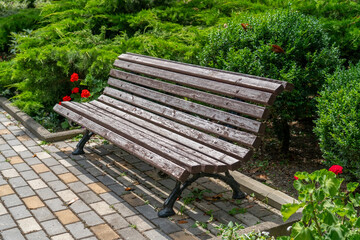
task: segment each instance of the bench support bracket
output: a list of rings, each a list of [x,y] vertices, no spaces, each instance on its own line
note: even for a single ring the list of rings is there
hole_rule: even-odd
[[[85,135],[84,133],[83,137],[76,146],[76,148],[72,154],[73,155],[78,155],[83,154],[85,153],[83,149],[86,143],[91,137],[94,133],[89,131],[90,130],[86,130]]]
[[[219,179],[223,181],[229,185],[232,188],[233,192],[233,199],[240,199],[245,198],[246,194],[240,190],[240,186],[238,182],[230,175],[229,171],[225,171],[225,176],[220,174],[208,173],[201,173],[195,174],[181,185],[181,181],[177,181],[175,187],[171,193],[165,201],[163,207],[163,209],[158,212],[158,216],[163,218],[171,216],[175,214],[173,207],[176,201],[181,195],[184,189],[190,185],[199,178],[204,177],[210,177]]]

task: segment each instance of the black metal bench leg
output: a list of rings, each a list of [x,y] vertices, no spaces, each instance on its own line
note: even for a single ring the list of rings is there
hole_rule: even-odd
[[[74,155],[78,155],[83,154],[85,153],[83,149],[86,143],[91,137],[94,133],[89,131],[90,130],[86,130],[85,134],[84,134],[82,139],[79,142],[76,147],[76,148],[72,154]]]
[[[201,173],[193,175],[193,177],[184,182],[181,187],[181,182],[177,181],[175,187],[169,196],[165,201],[163,207],[163,209],[158,212],[158,216],[163,218],[171,216],[175,214],[173,207],[178,197],[180,197],[184,189],[199,178],[202,177],[211,177],[215,178],[220,179],[226,183],[232,188],[233,192],[233,199],[241,199],[246,197],[246,194],[240,190],[240,184],[233,178],[229,172],[228,170],[226,173],[225,171],[225,176],[220,174],[208,173]]]

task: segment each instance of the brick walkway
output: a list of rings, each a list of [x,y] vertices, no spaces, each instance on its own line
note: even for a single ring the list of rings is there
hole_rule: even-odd
[[[199,180],[183,193],[183,198],[175,204],[178,214],[170,218],[157,218],[157,210],[161,208],[163,201],[176,183],[172,179],[159,177],[156,170],[135,157],[100,139],[96,138],[87,144],[85,156],[74,156],[70,155],[78,141],[64,141],[45,145],[14,120],[0,108],[0,239],[16,240],[21,239],[51,239],[55,240],[66,239],[160,239],[210,239],[216,237],[218,230],[216,226],[231,221],[241,223],[246,227],[267,221],[282,222],[278,211],[250,197],[241,201],[231,201],[231,190],[221,182],[204,178]],[[204,193],[204,200],[191,201],[196,190],[208,189],[212,191]],[[186,200],[192,202],[185,205]]]

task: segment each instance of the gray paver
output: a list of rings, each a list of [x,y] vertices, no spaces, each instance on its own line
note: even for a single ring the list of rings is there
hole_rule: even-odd
[[[61,174],[69,172],[64,166],[60,165],[54,165],[56,166],[51,166],[50,168],[54,173],[58,175]]]
[[[47,186],[43,180],[39,179],[35,179],[33,180],[29,180],[28,183],[31,187],[32,188],[35,190],[43,188],[46,188]]]
[[[73,167],[68,167],[68,170],[74,174],[75,175],[80,175],[85,173],[86,171],[82,168],[79,166],[71,166]]]
[[[136,209],[135,209],[127,203],[125,202],[121,202],[123,203],[118,203],[112,206],[116,209],[123,217],[128,217],[134,215],[138,213]]]
[[[57,235],[52,237],[51,240],[71,240],[75,239],[68,233],[65,233],[63,234]]]
[[[49,171],[47,172],[41,173],[39,174],[42,179],[46,182],[55,181],[55,180],[59,180],[59,179],[56,175]]]
[[[80,222],[76,222],[78,223],[69,224],[65,226],[71,233],[76,239],[78,239],[88,237],[93,235],[92,232],[89,231],[89,229],[85,228],[84,224]]]
[[[25,187],[21,187],[15,188],[15,190],[20,197],[21,198],[23,198],[35,195],[35,192],[28,186],[23,186]]]
[[[53,220],[46,221],[41,223],[42,226],[48,234],[49,235],[51,236],[66,232],[65,228],[62,225],[58,220],[55,219]]]
[[[47,240],[49,239],[44,231],[38,231],[36,232],[30,233],[26,235],[27,239],[30,240]]]
[[[7,143],[11,146],[21,145],[21,142],[18,140],[13,136],[14,138],[13,137],[14,140],[7,141],[9,142]]]
[[[20,198],[15,194],[10,194],[12,195],[9,195],[1,197],[1,199],[6,207],[8,208],[11,207],[23,204]]]
[[[0,159],[0,168],[1,170],[5,170],[13,168],[11,164],[7,162],[4,161],[6,160],[2,160],[2,162]]]
[[[123,202],[124,200],[117,195],[112,192],[105,192],[107,193],[100,194],[100,197],[106,201],[107,203],[112,205],[113,204],[120,203],[118,202]]]
[[[0,233],[0,237],[3,236],[1,237],[5,240],[20,240],[24,239],[25,240],[25,239],[22,234],[20,230],[17,228],[14,228],[7,230]]]
[[[57,193],[64,202],[67,202],[72,200],[78,197],[77,196],[76,194],[69,189],[61,191],[59,191]]]
[[[27,180],[32,180],[38,178],[38,176],[33,170],[29,170],[29,171],[20,172],[21,176],[26,180],[29,181]]]
[[[164,234],[164,233],[159,230],[155,229],[153,229],[148,231],[147,231],[143,233],[144,235],[150,239],[163,240],[171,240],[171,238],[170,238]]]
[[[19,152],[19,155],[24,159],[25,158],[29,158],[33,156],[33,155],[30,151],[26,150],[26,151]]]
[[[127,227],[127,228],[119,230],[118,231],[118,232],[124,240],[141,240],[146,239],[145,237],[136,230],[130,227]]]
[[[0,215],[3,215],[7,213],[7,211],[3,204],[0,202]]]
[[[18,221],[17,222],[19,226],[25,234],[35,231],[37,231],[41,230],[41,226],[36,222],[36,220],[33,217],[22,219]]]
[[[1,152],[5,157],[12,157],[17,155],[17,153],[13,150],[5,150]]]
[[[85,174],[77,176],[84,184],[88,184],[92,183],[97,182],[97,179],[91,175],[89,174]]]
[[[63,202],[58,198],[56,198],[54,199],[46,200],[45,203],[52,211],[59,211],[67,208],[65,207]]]
[[[20,187],[27,186],[27,184],[22,177],[17,177],[15,178],[11,178],[9,181],[10,185],[14,188]]]
[[[6,178],[11,178],[18,177],[19,175],[19,174],[16,170],[12,168],[12,169],[3,170],[1,171],[2,175]]]
[[[107,186],[109,185],[116,184],[116,182],[113,178],[106,175],[104,176],[98,176],[97,179],[105,185]]]
[[[84,192],[90,190],[87,186],[80,181],[76,181],[78,182],[69,183],[68,185],[72,191],[76,192],[74,193],[79,193]]]
[[[4,144],[4,143],[0,145],[0,151],[12,150],[10,149],[12,149],[8,144]]]
[[[36,190],[36,192],[42,200],[46,200],[54,198],[58,197],[57,196],[54,191],[53,191],[49,188],[44,188]]]
[[[102,199],[98,197],[99,196],[92,191],[85,191],[87,192],[83,192],[78,194],[81,199],[86,203],[89,204],[101,201]]]
[[[38,208],[34,210],[31,210],[31,211],[35,217],[39,222],[46,221],[55,218],[55,217],[51,211],[46,207],[41,207],[43,208]]]
[[[50,167],[52,166],[59,165],[60,167],[59,163],[55,158],[51,157],[50,158],[42,159],[41,159],[43,163]]]
[[[116,230],[124,228],[129,226],[129,223],[119,214],[117,213],[105,216],[104,217],[105,221],[114,229]]]
[[[22,219],[22,218],[31,217],[31,214],[24,205],[19,205],[21,206],[18,206],[10,208],[9,207],[9,211],[15,220]]]
[[[16,227],[16,224],[13,220],[9,214],[5,214],[7,215],[1,215],[0,218],[0,233],[3,230],[11,228]]]
[[[75,213],[79,213],[86,212],[92,210],[81,200],[79,200],[70,205],[70,207]]]
[[[115,213],[115,210],[111,207],[112,206],[103,201],[102,201],[100,202],[99,202],[91,204],[90,205],[97,213],[101,215],[105,215],[113,213]]]
[[[18,163],[20,164],[15,164],[13,165],[16,170],[20,172],[25,171],[31,170],[31,168],[25,163]]]
[[[174,223],[169,220],[170,219],[164,218],[158,218],[156,219],[151,220],[152,222],[166,233],[168,234],[180,231],[182,229]]]
[[[34,157],[30,157],[32,158],[24,158],[24,161],[31,166],[31,165],[40,164],[41,162],[38,158]]]
[[[86,225],[93,226],[104,223],[104,222],[94,211],[90,211],[88,212],[82,213],[78,215],[85,223]]]
[[[136,229],[142,232],[152,229],[155,227],[152,223],[145,219],[143,216],[142,216],[137,215],[133,216],[126,218],[127,221],[136,226]]]
[[[66,189],[67,189],[67,187],[62,181],[58,180],[50,182],[48,182],[48,184],[52,189],[53,190],[56,192],[59,191]]]
[[[157,213],[154,208],[149,205],[145,205],[141,206],[135,207],[138,211],[148,219],[154,219],[158,217]]]

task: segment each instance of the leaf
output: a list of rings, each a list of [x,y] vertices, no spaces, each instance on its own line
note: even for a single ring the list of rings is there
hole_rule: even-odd
[[[325,209],[324,211],[323,220],[324,223],[331,226],[331,225],[335,225],[337,223],[337,219],[334,214],[329,211],[330,210]]]
[[[241,23],[241,25],[246,32],[247,30],[247,29],[249,25],[250,24],[247,24]]]
[[[325,193],[327,193],[331,196],[335,196],[339,191],[339,190],[342,180],[338,179],[334,177],[327,177],[324,182],[323,185],[323,189]]]
[[[253,173],[254,173],[261,169],[261,167],[257,167],[257,168],[252,169],[248,172]]]
[[[282,217],[283,215],[283,220],[284,222],[290,218],[301,206],[300,204],[293,203],[290,203],[282,205],[281,209]]]
[[[299,233],[297,236],[295,236],[294,240],[311,240],[315,239],[312,234],[311,230],[308,228],[303,228]]]
[[[258,174],[260,175],[255,176],[255,178],[261,181],[265,181],[269,179],[267,175],[263,174]]]
[[[355,190],[359,185],[359,183],[357,182],[351,182],[347,184],[347,190],[350,192],[356,191]]]
[[[272,51],[276,53],[285,53],[285,52],[280,46],[273,44],[275,45],[271,45],[272,47]]]
[[[126,186],[125,191],[132,191],[133,189],[129,187],[127,187]]]
[[[189,222],[185,220],[184,220],[180,220],[179,219],[178,224],[184,224]]]
[[[329,231],[328,235],[330,238],[331,239],[344,239],[343,233],[343,229],[342,231],[341,227],[337,226],[332,226]]]

